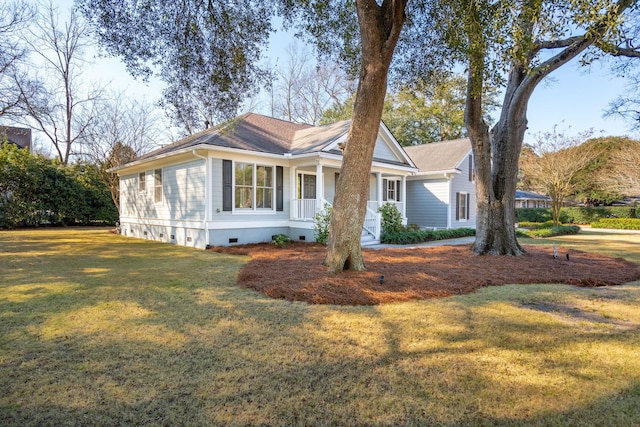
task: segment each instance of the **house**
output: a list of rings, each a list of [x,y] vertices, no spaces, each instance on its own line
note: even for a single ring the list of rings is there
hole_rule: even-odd
[[[543,195],[533,192],[518,190],[516,190],[515,201],[515,208],[547,208],[551,206],[551,197]]]
[[[30,151],[32,146],[31,129],[27,128],[23,128],[6,126],[0,126],[0,144],[6,139],[10,144],[14,144],[21,148],[25,148]]]
[[[296,124],[252,113],[248,113],[219,126],[207,129],[142,156],[131,162],[113,169],[120,176],[120,232],[125,235],[198,247],[271,241],[273,236],[284,233],[294,240],[314,240],[314,220],[316,213],[332,203],[342,159],[341,147],[346,141],[350,120],[324,126]],[[388,202],[395,203],[402,214],[406,216],[406,178],[417,171],[416,167],[382,122],[379,129],[370,176],[370,191],[363,233],[363,243],[379,241],[380,231],[379,205]]]
[[[407,153],[419,169],[419,172],[407,178],[407,197],[408,203],[406,211],[409,224],[414,224],[422,228],[447,229],[465,227],[475,228],[476,220],[476,202],[475,191],[474,166],[471,144],[468,138],[404,147]]]

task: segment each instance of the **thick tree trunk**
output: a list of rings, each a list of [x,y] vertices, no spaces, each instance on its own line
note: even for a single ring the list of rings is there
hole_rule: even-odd
[[[386,88],[386,80],[387,70],[383,67],[379,66],[370,68],[362,73],[358,87],[350,131],[345,146],[342,166],[337,183],[338,190],[335,195],[329,234],[328,251],[325,263],[332,271],[339,272],[344,269],[355,270],[365,270],[365,265],[362,257],[360,241],[366,210],[366,206],[369,190],[371,164],[381,118]]]
[[[517,241],[515,231],[515,196],[519,158],[526,128],[526,109],[529,97],[521,92],[525,76],[523,69],[515,67],[510,71],[501,117],[490,132],[481,115],[481,99],[475,99],[470,88],[465,114],[476,165],[476,196],[477,204],[476,237],[472,250],[476,255],[523,255],[524,251]]]
[[[362,60],[359,81],[350,130],[344,149],[342,165],[337,184],[329,232],[328,251],[324,263],[331,271],[338,273],[344,270],[364,270],[365,266],[362,256],[360,241],[366,210],[373,153],[382,115],[387,83],[387,75],[395,47],[405,20],[405,11],[407,0],[384,0],[380,6],[376,0],[357,0],[356,5],[362,45]]]

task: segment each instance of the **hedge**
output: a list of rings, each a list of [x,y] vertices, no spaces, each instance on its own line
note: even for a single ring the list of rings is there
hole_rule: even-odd
[[[389,244],[412,244],[421,243],[429,241],[442,240],[464,237],[475,236],[475,229],[469,228],[456,228],[458,229],[438,230],[406,230],[395,232],[383,232],[381,236],[381,242]]]
[[[596,207],[565,207],[560,209],[560,223],[583,224],[589,224],[602,218],[636,218],[639,210],[634,207],[624,206],[607,207],[600,206]],[[516,208],[516,222],[544,222],[552,220],[551,208]]]
[[[636,218],[603,218],[599,220],[591,223],[591,226],[597,228],[625,229],[626,230],[640,230],[640,219]]]
[[[517,235],[526,237],[539,238],[543,238],[566,235],[572,235],[580,233],[580,226],[571,225],[569,226],[556,226],[547,228],[543,228],[532,230],[518,230]]]

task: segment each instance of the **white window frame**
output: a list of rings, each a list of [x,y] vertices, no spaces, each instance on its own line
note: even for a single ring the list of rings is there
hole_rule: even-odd
[[[275,180],[276,175],[275,166],[271,165],[254,163],[242,161],[233,161],[233,189],[232,193],[233,201],[233,211],[244,212],[275,212],[276,206],[275,196],[276,190]],[[243,184],[239,186],[236,181],[236,169],[240,164],[250,166],[252,169],[252,179],[251,186]],[[236,191],[239,187],[251,189],[251,207],[238,207],[236,203]],[[257,207],[257,194],[259,190],[263,191],[269,188],[271,193],[270,203],[271,207]],[[271,170],[271,186],[258,186],[258,168],[263,168]]]
[[[458,199],[457,203],[458,209],[458,221],[465,222],[469,220],[467,217],[467,211],[468,207],[467,206],[470,202],[470,193],[466,192],[458,192]]]
[[[163,168],[153,169],[153,196],[155,204],[162,204],[164,201],[164,194],[163,187],[164,175]],[[158,172],[160,178],[158,184]]]
[[[140,193],[146,193],[146,171],[138,173],[138,189]]]

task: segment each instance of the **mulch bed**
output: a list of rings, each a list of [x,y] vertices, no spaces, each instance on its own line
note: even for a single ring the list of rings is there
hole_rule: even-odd
[[[312,304],[369,305],[449,296],[470,293],[482,287],[508,284],[563,283],[579,286],[602,286],[617,285],[640,279],[640,267],[624,259],[560,248],[560,258],[553,260],[552,249],[536,246],[525,246],[526,255],[517,257],[499,256],[477,256],[472,254],[468,246],[442,246],[405,249],[362,249],[367,271],[360,272],[346,271],[340,274],[332,274],[322,265],[327,249],[322,245],[310,243],[292,243],[283,248],[262,244],[211,248],[218,252],[250,256],[251,260],[243,267],[238,278],[238,285],[256,290],[270,297],[295,301],[304,301]]]

